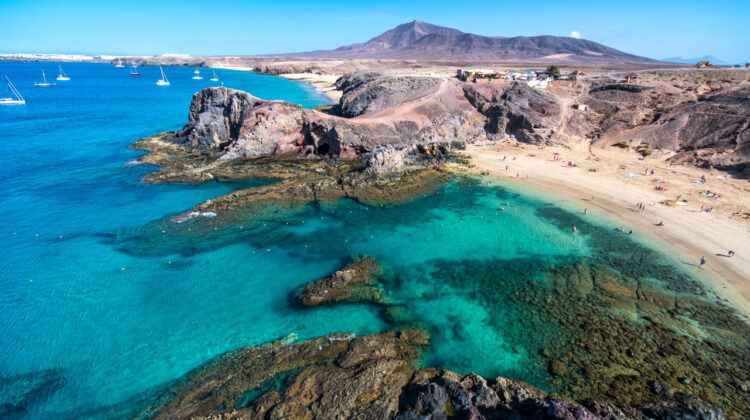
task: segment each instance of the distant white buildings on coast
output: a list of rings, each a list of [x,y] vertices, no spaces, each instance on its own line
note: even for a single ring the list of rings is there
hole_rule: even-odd
[[[126,60],[131,57],[142,57],[140,56],[103,55],[66,54],[48,54],[26,53],[2,53],[0,56],[0,61],[51,61],[74,62],[108,62],[117,59],[121,59]],[[177,58],[182,59],[192,57],[188,54],[165,53],[158,57],[167,58]]]
[[[457,77],[464,81],[477,82],[481,80],[485,80],[489,82],[493,80],[511,80],[524,82],[529,86],[535,88],[546,89],[553,80],[576,80],[576,75],[558,75],[554,76],[541,72],[528,71],[520,72],[497,71],[490,69],[457,69]]]

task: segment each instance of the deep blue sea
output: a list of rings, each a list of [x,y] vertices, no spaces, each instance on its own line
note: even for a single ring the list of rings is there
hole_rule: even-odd
[[[526,315],[511,301],[487,303],[485,296],[487,276],[508,282],[542,281],[549,266],[607,255],[608,246],[621,252],[632,240],[539,199],[469,178],[447,184],[441,192],[398,205],[372,208],[350,200],[322,203],[269,219],[262,228],[249,231],[233,225],[212,229],[181,230],[179,234],[161,235],[159,225],[171,215],[181,213],[206,200],[260,181],[216,182],[200,185],[146,185],[138,179],[156,168],[132,163],[142,153],[126,147],[140,138],[185,125],[192,93],[217,83],[192,79],[193,68],[165,67],[170,87],[155,87],[159,68],[141,67],[141,77],[129,76],[129,69],[96,64],[63,64],[71,80],[47,88],[33,87],[44,68],[50,80],[57,75],[57,63],[0,63],[0,73],[6,73],[28,101],[25,106],[0,107],[0,195],[3,199],[3,222],[0,226],[0,387],[1,418],[53,418],[120,417],[130,401],[135,401],[224,352],[294,334],[299,340],[344,330],[366,335],[392,328],[375,305],[344,305],[313,309],[299,309],[290,297],[295,288],[341,268],[352,254],[370,254],[382,262],[388,273],[385,283],[392,300],[408,306],[409,313],[431,332],[432,344],[423,357],[426,364],[491,376],[502,374],[544,386],[544,378],[531,376],[526,361],[536,350],[525,347],[529,333],[511,322]],[[310,108],[329,101],[310,86],[279,78],[234,71],[216,70],[224,86],[241,89],[264,99],[284,99]],[[579,234],[570,234],[573,223],[579,226]]]

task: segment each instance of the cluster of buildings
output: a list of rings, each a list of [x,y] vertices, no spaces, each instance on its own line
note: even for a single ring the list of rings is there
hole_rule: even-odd
[[[526,71],[522,72],[508,72],[506,71],[500,72],[489,69],[457,69],[457,76],[460,80],[474,82],[486,79],[489,83],[493,80],[510,80],[526,82],[530,87],[546,89],[551,82],[555,80],[576,80],[575,74],[567,75],[550,75],[543,72]]]

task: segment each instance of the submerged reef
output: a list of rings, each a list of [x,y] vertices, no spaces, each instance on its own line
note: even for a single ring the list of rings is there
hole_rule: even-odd
[[[0,388],[4,397],[0,400],[0,418],[11,420],[25,418],[35,405],[51,396],[65,384],[65,377],[62,371],[58,370],[44,370],[31,373],[9,377],[4,377],[0,376]]]

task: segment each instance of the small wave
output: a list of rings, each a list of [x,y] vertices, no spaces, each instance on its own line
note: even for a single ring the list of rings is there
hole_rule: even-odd
[[[204,212],[194,211],[190,212],[183,216],[173,218],[172,221],[176,223],[182,223],[191,219],[199,217],[206,217],[210,218],[218,215],[214,212]]]
[[[146,162],[142,162],[138,160],[133,160],[126,163],[125,166],[135,166],[148,164]]]

